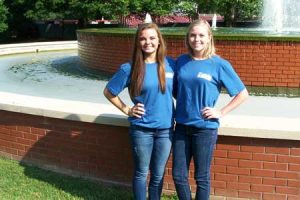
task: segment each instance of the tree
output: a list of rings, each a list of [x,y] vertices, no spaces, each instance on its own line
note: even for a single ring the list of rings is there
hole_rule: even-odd
[[[218,0],[217,7],[217,12],[222,15],[224,16],[226,24],[231,27],[237,20],[247,20],[251,19],[256,18],[260,15],[263,5],[263,4],[262,0]]]
[[[224,19],[227,26],[231,26],[237,21],[256,19],[259,15],[260,16],[263,5],[263,1],[261,0],[191,0],[187,2],[196,3],[196,7],[194,15],[196,16],[201,13],[212,14],[217,13],[225,17],[224,18]]]
[[[219,2],[224,0],[196,0],[197,4],[198,4],[197,11],[199,13],[209,13],[207,14],[211,13],[215,13],[217,11],[218,3]]]
[[[125,15],[129,14],[129,8],[130,0],[109,0],[111,1],[107,1],[100,6],[100,11],[102,15],[103,16],[109,19],[116,19],[121,15]]]
[[[9,28],[14,31],[22,32],[22,26],[27,25],[32,23],[32,21],[47,20],[63,19],[68,11],[68,9],[66,9],[67,5],[65,0],[50,0],[52,1],[46,0],[4,0],[6,5],[9,9],[9,15],[8,20],[9,24]]]
[[[181,14],[185,14],[190,16],[194,16],[197,12],[196,7],[197,9],[197,4],[195,2],[191,1],[182,1],[177,4],[176,4],[174,9],[175,11],[175,13]]]
[[[6,30],[8,26],[7,25],[7,21],[6,23],[7,19],[8,10],[7,8],[4,4],[3,0],[0,0],[0,33]]]
[[[65,13],[67,6],[67,4],[65,0],[50,0],[52,1],[46,0],[40,0],[34,1],[28,0],[24,2],[28,5],[32,4],[31,5],[31,6],[25,13],[25,17],[32,20],[48,20],[61,19],[65,18]]]
[[[129,5],[129,0],[103,0],[100,2],[96,0],[70,0],[69,4],[69,8],[72,12],[69,14],[75,18],[80,19],[84,27],[90,19],[99,19],[103,17],[107,19],[116,19],[121,15],[125,15],[129,13],[128,7]]]
[[[102,1],[94,0],[5,0],[13,12],[9,19],[14,24],[21,24],[17,22],[28,20],[45,20],[68,19],[79,19],[83,27],[88,24],[89,20],[105,18],[108,19],[117,19],[121,16],[127,15],[130,13],[146,14],[147,12],[154,16],[167,15],[171,13],[176,5],[179,3],[179,0],[143,0],[145,1],[137,0],[100,0]]]
[[[76,19],[79,19],[80,21],[80,25],[84,27],[86,26],[90,18],[91,19],[95,19],[97,13],[100,13],[100,6],[101,6],[99,2],[87,0],[70,0],[69,4],[70,16],[71,16]]]
[[[171,14],[176,5],[178,5],[179,1],[177,0],[169,1],[171,0],[146,0],[142,1],[138,0],[131,0],[129,3],[129,12],[132,13],[138,13],[142,14],[149,13],[149,14],[159,16],[166,15]]]
[[[146,11],[154,15],[160,16],[167,15],[171,14],[173,9],[179,2],[175,1],[165,0],[152,0],[151,3],[152,6],[151,9],[149,9]],[[148,7],[147,4],[144,4],[144,10],[145,12]]]
[[[227,26],[231,26],[237,21],[247,20],[256,18],[260,16],[263,4],[263,0],[195,0],[198,6],[197,12],[200,13],[211,13],[209,14],[217,13],[225,17],[224,18],[224,19]]]

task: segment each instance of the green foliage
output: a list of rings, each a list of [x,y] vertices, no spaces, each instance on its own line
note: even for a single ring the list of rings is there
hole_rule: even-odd
[[[88,20],[90,19],[94,19],[100,15],[100,13],[101,3],[97,2],[98,1],[82,0],[70,0],[69,2],[70,18],[79,19],[80,19],[83,25],[87,24]]]
[[[194,0],[197,2],[198,6],[198,13],[217,13],[223,16],[224,16],[226,24],[229,26],[231,26],[237,21],[256,19],[260,16],[263,5],[263,1],[261,0]]]
[[[178,3],[175,1],[165,0],[155,1],[157,0],[152,0],[153,3],[151,4],[153,5],[152,10],[149,10],[148,12],[154,15],[156,15],[160,16],[172,14],[172,10],[175,6]],[[145,7],[146,9],[146,6]]]
[[[183,13],[188,15],[191,16],[195,15],[197,4],[195,2],[191,1],[181,1],[181,2],[175,5],[175,11],[179,13]]]
[[[174,0],[175,1],[165,0],[159,0],[161,1],[153,0],[146,0],[142,1],[138,0],[131,0],[128,7],[130,13],[143,13],[141,14],[149,13],[152,15],[159,15],[161,16],[170,14],[175,7],[179,2],[180,1]]]
[[[254,19],[260,16],[263,8],[263,4],[262,0],[245,0],[241,2],[241,8],[239,8],[238,16],[237,17],[242,20]]]
[[[218,0],[217,7],[217,12],[225,17],[225,20],[230,27],[235,21],[240,20],[244,20],[255,19],[260,15],[262,8],[263,4],[262,0]]]
[[[6,23],[7,19],[8,10],[7,8],[4,4],[3,0],[0,0],[0,33],[6,30],[7,28],[7,21]]]
[[[104,15],[108,18],[115,18],[117,16],[121,15],[125,15],[129,14],[129,4],[130,0],[110,0],[112,1],[107,1],[104,5],[101,10],[102,10],[103,14]]]
[[[225,0],[196,0],[196,1],[198,5],[197,9],[198,13],[214,13],[216,12],[218,7],[218,3],[223,1]]]
[[[14,28],[22,23],[26,19],[24,15],[24,14],[27,10],[28,9],[25,5],[25,4],[24,0],[4,0],[4,4],[6,5],[9,10],[8,17],[8,22],[10,29],[14,29]]]
[[[66,7],[67,9],[67,4],[65,0],[54,0],[48,1],[50,0],[38,0],[33,2],[27,1],[27,5],[29,6],[28,2],[32,3],[30,8],[25,12],[25,17],[27,17],[29,19],[35,20],[39,20],[43,19],[44,20],[63,19],[65,15]]]
[[[237,21],[257,19],[261,14],[261,13],[263,6],[263,1],[261,0],[190,0],[192,1],[187,1],[187,5],[189,6],[195,4],[196,4],[194,11],[195,11],[194,14],[190,13],[188,14],[197,16],[197,13],[203,13],[210,14],[217,13],[223,16],[224,16],[226,24],[229,26],[231,26]],[[190,11],[193,8],[189,8]]]
[[[104,0],[100,1],[96,0],[0,0],[0,30],[4,30],[6,28],[5,23],[6,18],[11,27],[16,26],[27,20],[44,20],[67,19],[79,19],[82,25],[86,25],[89,20],[105,18],[106,19],[119,19],[119,17],[132,13],[143,14],[149,13],[154,16],[159,16],[172,14],[175,12],[195,16],[199,13],[217,13],[223,15],[228,25],[232,25],[236,20],[246,20],[256,18],[259,16],[262,8],[262,0],[185,0],[181,1],[177,0],[143,0]],[[9,9],[9,13],[7,13],[7,8]]]

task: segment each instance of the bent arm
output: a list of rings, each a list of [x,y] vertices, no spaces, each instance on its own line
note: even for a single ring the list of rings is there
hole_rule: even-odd
[[[209,107],[205,107],[202,111],[202,114],[204,118],[209,119],[216,118],[220,118],[224,116],[237,107],[248,98],[248,92],[246,88],[243,90],[235,96],[234,97],[229,103],[220,110],[218,110],[214,108]]]
[[[125,114],[131,117],[134,117],[141,118],[142,114],[143,116],[145,111],[144,109],[144,105],[139,103],[138,103],[132,107],[127,106],[119,97],[120,96],[114,96],[106,87],[103,92],[104,96],[115,106],[121,111]]]
[[[221,114],[221,117],[225,115],[236,108],[237,107],[246,100],[249,95],[247,90],[246,88],[243,90],[235,96],[234,97],[229,103],[220,110]]]
[[[130,116],[130,110],[131,108],[124,103],[119,97],[120,96],[114,96],[106,87],[103,92],[104,96],[115,106],[121,111],[125,114],[129,116]]]

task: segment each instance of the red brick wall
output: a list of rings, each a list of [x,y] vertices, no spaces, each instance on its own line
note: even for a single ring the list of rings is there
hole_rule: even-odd
[[[121,127],[50,118],[25,114],[4,111],[0,111],[0,155],[36,165],[63,173],[83,175],[91,178],[115,182],[126,185],[130,185],[133,167],[130,147],[127,135],[128,127]],[[245,138],[241,137],[219,136],[213,159],[212,172],[212,195],[219,196],[236,197],[256,199],[286,199],[293,200],[300,199],[300,145],[299,141],[269,139]],[[171,158],[167,165],[164,187],[165,192],[174,192],[174,185],[171,174]],[[193,191],[195,191],[195,183],[193,179],[194,168],[191,164],[190,179]]]
[[[271,42],[249,41],[244,41],[216,40],[217,53],[231,62],[245,84],[249,86],[264,86],[287,87],[300,87],[300,42]],[[115,72],[119,67],[119,65],[130,60],[131,54],[131,49],[133,42],[133,37],[127,35],[116,37],[118,36],[105,36],[80,33],[77,33],[79,55],[83,63],[87,66],[111,73]],[[186,50],[183,38],[166,38],[168,50],[168,55],[174,58],[181,54],[186,52]]]
[[[12,112],[0,111],[0,154],[14,159],[52,169],[65,173],[76,174],[118,182],[124,184],[129,184],[131,179],[132,170],[131,153],[129,150],[129,144],[127,136],[128,131],[126,127],[109,126],[98,124],[80,122],[36,116]]]

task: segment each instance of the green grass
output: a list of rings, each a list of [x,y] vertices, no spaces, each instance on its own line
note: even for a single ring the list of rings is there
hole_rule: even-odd
[[[107,186],[102,185],[97,182],[92,181],[81,178],[72,177],[41,169],[33,166],[29,166],[15,161],[0,157],[0,200],[31,200],[35,199],[50,200],[132,200],[132,194],[130,189],[123,188],[119,187]],[[178,199],[174,196],[164,196],[162,200],[173,200]]]

